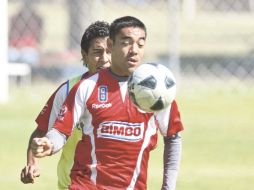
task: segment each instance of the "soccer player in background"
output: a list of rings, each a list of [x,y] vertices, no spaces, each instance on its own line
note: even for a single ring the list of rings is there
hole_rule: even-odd
[[[74,163],[71,173],[71,181],[70,190],[82,189],[83,190],[121,190],[125,189],[132,190],[147,190],[147,169],[150,151],[155,147],[157,140],[157,133],[158,127],[164,138],[164,168],[162,190],[174,190],[176,185],[177,176],[181,155],[181,139],[178,133],[183,130],[183,127],[178,109],[175,100],[167,109],[154,113],[149,113],[139,110],[131,101],[127,92],[127,81],[128,77],[141,62],[144,54],[144,50],[147,33],[145,25],[135,17],[126,16],[114,20],[110,27],[110,38],[108,41],[108,47],[111,51],[111,58],[112,62],[110,68],[101,70],[96,74],[81,81],[73,87],[66,100],[58,116],[53,128],[42,138],[34,138],[31,145],[33,153],[36,157],[42,157],[54,154],[61,149],[72,132],[73,127],[78,123],[82,123],[83,129],[82,139],[78,144],[76,149]]]
[[[75,84],[82,79],[85,78],[103,68],[109,67],[111,62],[111,56],[109,52],[107,46],[107,40],[109,36],[109,24],[101,21],[97,21],[89,26],[84,33],[82,37],[81,44],[81,52],[83,63],[88,67],[88,71],[82,75],[71,79],[60,85],[58,89],[53,93],[42,110],[38,116],[36,120],[38,127],[34,131],[31,136],[29,142],[27,154],[27,162],[26,166],[22,169],[21,174],[21,181],[24,183],[33,183],[35,178],[39,176],[40,174],[38,167],[38,160],[32,154],[30,145],[31,141],[34,137],[43,137],[53,126],[53,124],[62,105],[69,92],[74,85]],[[81,130],[81,126],[77,125],[73,131],[73,134],[69,137],[67,142],[63,149],[61,157],[58,163],[57,171],[58,177],[58,185],[59,189],[68,189],[68,185],[70,184],[70,170],[73,164],[74,153],[76,146],[77,142],[81,139],[82,134]]]

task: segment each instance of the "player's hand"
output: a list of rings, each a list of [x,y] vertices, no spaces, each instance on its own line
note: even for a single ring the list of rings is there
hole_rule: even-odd
[[[52,154],[53,149],[53,145],[49,140],[48,138],[44,137],[40,138],[34,138],[31,143],[31,149],[34,156],[38,158],[44,157]]]
[[[40,176],[40,173],[38,167],[35,165],[28,165],[24,167],[21,172],[21,180],[24,184],[33,183],[34,183],[34,180],[35,178]]]

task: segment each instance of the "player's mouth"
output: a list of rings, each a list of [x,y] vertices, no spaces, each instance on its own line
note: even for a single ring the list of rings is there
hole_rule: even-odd
[[[104,69],[108,67],[108,65],[107,64],[103,64],[99,66],[98,65],[97,70],[100,69]]]
[[[97,70],[104,69],[107,67],[101,66],[100,66],[96,68]]]
[[[128,62],[129,65],[137,65],[138,61],[138,59],[132,58],[128,58],[127,62]]]

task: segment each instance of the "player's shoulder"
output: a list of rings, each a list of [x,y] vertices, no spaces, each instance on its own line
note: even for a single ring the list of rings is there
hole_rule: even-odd
[[[76,89],[76,91],[81,88],[84,89],[84,88],[86,89],[87,88],[94,87],[99,80],[100,77],[103,81],[104,80],[106,75],[107,75],[108,71],[108,69],[102,69],[97,72],[92,74],[86,75],[86,77],[84,77],[73,86],[73,89]]]
[[[82,84],[82,85],[86,84],[95,83],[97,82],[99,77],[103,75],[103,76],[109,71],[106,69],[102,69],[100,70],[95,73],[89,75],[81,80],[80,85]]]
[[[66,81],[67,83],[67,89],[69,92],[72,88],[73,87],[82,80],[88,77],[89,77],[89,72],[87,72],[83,73],[82,75],[80,75],[73,77]]]
[[[55,93],[57,96],[61,95],[59,96],[63,95],[67,95],[71,88],[77,83],[84,78],[84,77],[86,73],[84,73],[84,74],[73,77],[67,80],[61,84],[59,86],[55,91]]]
[[[89,77],[90,75],[88,71],[80,75],[77,75],[73,77],[68,79],[66,82],[72,81],[76,81],[77,82],[81,80]]]
[[[53,97],[53,95],[56,96],[58,94],[62,94],[64,91],[65,93],[67,88],[68,84],[67,86],[68,81],[66,81],[64,82],[57,87],[57,88],[52,95]]]
[[[108,80],[104,77],[107,75],[108,71],[107,69],[102,69],[97,72],[88,76],[89,77],[84,78],[77,83],[73,88],[76,91],[91,92],[94,88],[95,86],[100,84],[102,80]]]

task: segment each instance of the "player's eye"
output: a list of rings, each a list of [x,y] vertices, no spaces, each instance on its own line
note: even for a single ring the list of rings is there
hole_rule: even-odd
[[[93,54],[96,55],[101,55],[102,53],[102,51],[100,50],[96,50],[98,51],[94,51]]]
[[[126,46],[130,44],[130,42],[126,40],[127,41],[123,41],[122,44]]]
[[[140,40],[138,43],[138,45],[141,49],[145,44],[145,41],[144,40]]]

